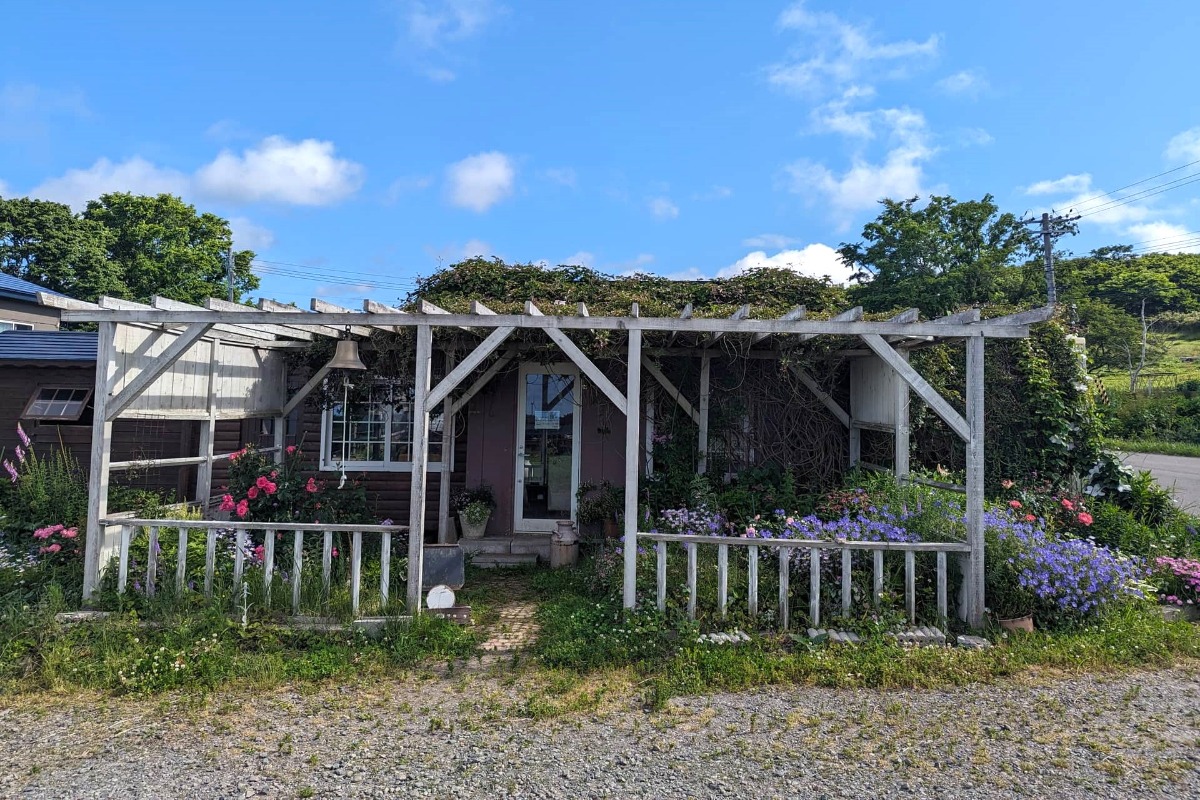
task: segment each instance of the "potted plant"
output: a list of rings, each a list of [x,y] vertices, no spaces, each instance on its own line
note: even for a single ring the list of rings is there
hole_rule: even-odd
[[[1032,591],[1021,584],[1017,562],[1019,558],[1019,545],[1015,537],[1007,534],[1003,535],[989,531],[986,544],[985,587],[987,605],[996,617],[999,624],[1004,630],[1032,632],[1034,628],[1032,613],[1037,599]]]
[[[624,507],[624,491],[605,479],[599,483],[586,482],[581,484],[577,492],[577,518],[580,523],[589,525],[602,524],[605,537],[614,538],[619,535],[617,520]]]
[[[491,488],[483,484],[473,488],[464,488],[455,493],[452,499],[452,506],[458,514],[462,537],[469,539],[479,539],[483,537],[495,503]]]

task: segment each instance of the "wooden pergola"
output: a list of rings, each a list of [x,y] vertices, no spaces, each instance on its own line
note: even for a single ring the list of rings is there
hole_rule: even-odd
[[[658,382],[697,424],[701,464],[707,450],[709,373],[714,344],[723,337],[746,337],[749,355],[778,351],[777,339],[791,336],[803,341],[823,336],[848,337],[852,342],[851,389],[850,408],[844,408],[810,376],[794,366],[798,378],[849,432],[849,464],[861,462],[861,430],[884,430],[894,435],[896,476],[908,476],[910,397],[914,392],[966,445],[967,621],[980,626],[984,612],[984,340],[1028,337],[1030,325],[1050,319],[1052,306],[983,321],[977,309],[923,322],[914,308],[884,321],[864,321],[861,307],[824,319],[810,319],[802,307],[773,319],[753,319],[748,305],[723,318],[698,318],[688,306],[676,317],[643,317],[635,304],[625,316],[592,316],[582,303],[567,313],[545,313],[529,301],[521,314],[500,314],[475,301],[469,313],[452,313],[425,302],[409,312],[368,301],[357,311],[313,299],[310,312],[264,299],[254,308],[212,299],[203,308],[156,297],[150,305],[105,298],[92,305],[45,294],[41,302],[61,308],[63,321],[94,323],[99,327],[85,566],[85,598],[95,594],[103,561],[107,489],[110,472],[130,465],[110,462],[112,420],[125,415],[199,420],[202,429],[199,455],[169,460],[173,465],[199,464],[198,498],[209,495],[213,462],[212,427],[219,418],[273,417],[277,452],[283,452],[284,419],[326,378],[328,367],[318,370],[299,391],[288,397],[284,350],[306,346],[318,337],[367,336],[376,330],[415,329],[415,355],[409,553],[408,608],[420,610],[430,411],[442,403],[447,420],[494,377],[510,353],[484,366],[517,330],[541,330],[625,416],[625,483],[637,487],[643,369]],[[960,339],[966,342],[966,409],[961,414],[908,363],[909,349],[933,341]],[[619,331],[625,335],[626,386],[619,388],[569,336],[570,331]],[[433,386],[431,367],[435,328],[459,328],[475,334],[481,340]],[[671,383],[652,357],[679,353],[701,357],[700,395],[695,405]],[[635,607],[636,546],[624,547],[624,605]],[[624,541],[635,544],[638,536],[637,491],[625,491]],[[443,487],[441,502],[444,516],[449,499]]]

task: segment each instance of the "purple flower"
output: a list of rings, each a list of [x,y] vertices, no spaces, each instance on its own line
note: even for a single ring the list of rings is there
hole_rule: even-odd
[[[31,448],[32,444],[30,439],[19,422],[17,423],[17,431],[19,438],[24,446],[27,448]]]
[[[13,483],[18,482],[19,478],[18,472],[11,462],[6,459],[3,462],[3,467],[8,473]]]
[[[15,449],[15,452],[20,463],[24,464],[25,460],[25,452],[19,444]]]

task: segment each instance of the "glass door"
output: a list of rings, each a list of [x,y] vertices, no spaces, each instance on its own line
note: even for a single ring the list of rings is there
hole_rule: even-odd
[[[520,371],[516,459],[515,531],[553,531],[557,520],[574,518],[579,467],[580,413],[577,369],[572,365],[554,365],[524,364]]]

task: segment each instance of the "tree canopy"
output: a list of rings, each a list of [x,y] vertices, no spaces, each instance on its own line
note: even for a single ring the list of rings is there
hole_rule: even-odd
[[[225,253],[232,247],[232,234],[227,221],[211,213],[198,213],[194,207],[171,195],[143,196],[113,192],[90,202],[81,214],[75,214],[64,204],[27,198],[0,198],[0,270],[78,299],[91,301],[102,295],[145,301],[155,294],[186,302],[201,303],[209,296],[227,296]],[[237,299],[259,285],[251,270],[254,252],[246,250],[234,253],[234,288]]]

